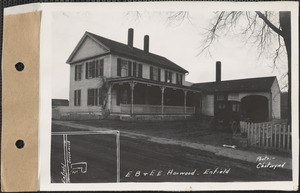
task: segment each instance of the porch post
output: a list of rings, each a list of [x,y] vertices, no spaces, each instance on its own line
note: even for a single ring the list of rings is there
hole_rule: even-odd
[[[107,103],[108,107],[107,107],[110,111],[112,114],[112,98],[111,100],[112,96],[112,92],[111,94],[112,90],[113,84],[110,84],[108,90]]]
[[[132,118],[133,112],[133,99],[134,95],[133,97],[134,92],[134,88],[136,83],[132,82],[130,83],[128,84],[130,84],[131,94],[131,105],[130,114]]]
[[[186,117],[186,102],[187,90],[184,90],[184,109],[185,119]]]
[[[161,113],[163,117],[164,114],[164,94],[165,86],[161,86],[160,89],[161,87]]]

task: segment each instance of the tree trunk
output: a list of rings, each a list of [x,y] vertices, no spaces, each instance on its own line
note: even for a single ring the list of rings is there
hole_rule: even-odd
[[[282,32],[282,37],[283,37],[287,53],[288,65],[288,109],[287,116],[289,125],[291,122],[291,83],[292,85],[291,79],[292,81],[291,74],[291,16],[290,12],[279,12],[279,20]]]

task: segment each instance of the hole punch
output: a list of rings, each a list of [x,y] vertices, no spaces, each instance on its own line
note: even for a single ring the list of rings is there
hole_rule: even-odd
[[[15,67],[17,71],[23,71],[25,66],[24,65],[22,62],[17,62],[19,63],[15,64]]]
[[[17,140],[15,145],[17,145],[15,146],[19,149],[22,149],[24,146],[25,145],[23,140]]]

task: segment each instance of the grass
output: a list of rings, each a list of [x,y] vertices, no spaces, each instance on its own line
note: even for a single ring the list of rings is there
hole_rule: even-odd
[[[232,145],[232,135],[230,132],[220,131],[214,131],[210,129],[210,125],[208,121],[191,120],[169,121],[157,121],[129,122],[117,120],[89,120],[87,121],[73,121],[74,123],[78,123],[91,126],[98,127],[113,129],[122,131],[126,131],[165,138],[168,138],[197,143],[209,144],[217,146],[221,146],[224,144]]]
[[[71,121],[74,123],[95,127],[111,129],[115,130],[132,132],[140,134],[165,138],[173,139],[177,140],[210,145],[220,147],[224,144],[229,145],[237,145],[235,141],[232,138],[232,133],[225,131],[216,131],[211,129],[210,125],[208,120],[190,120],[168,121],[142,121],[132,122],[117,120],[86,120],[84,121]],[[278,152],[274,151],[250,147],[246,148],[238,147],[238,149],[255,152],[263,154],[271,153],[275,155],[290,157],[291,155],[285,152]],[[52,131],[74,131],[74,128],[65,127],[54,125],[52,125]]]

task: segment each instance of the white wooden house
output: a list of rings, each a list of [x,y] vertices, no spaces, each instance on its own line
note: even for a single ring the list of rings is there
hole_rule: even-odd
[[[200,89],[190,87],[185,84],[185,76],[189,72],[166,58],[149,52],[149,36],[144,36],[144,50],[133,47],[133,29],[128,29],[128,44],[121,43],[87,32],[83,36],[66,62],[70,65],[70,96],[69,94],[70,106],[66,111],[85,114],[101,114],[101,107],[103,100],[101,93],[101,88],[104,80],[109,84],[107,109],[109,110],[111,115],[119,115],[119,116],[145,119],[149,118],[154,119],[160,119],[169,117],[184,118],[193,116],[200,105]]]

